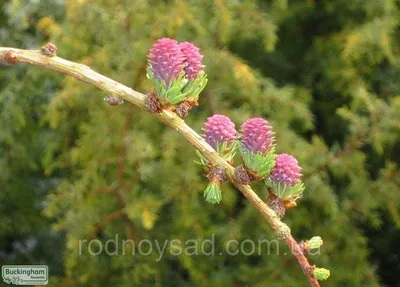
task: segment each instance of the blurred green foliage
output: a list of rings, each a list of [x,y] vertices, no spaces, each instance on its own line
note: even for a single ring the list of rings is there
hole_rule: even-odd
[[[205,56],[209,83],[200,100],[200,106],[192,110],[186,122],[199,133],[206,118],[215,113],[227,114],[238,126],[249,117],[265,117],[275,127],[278,152],[294,154],[302,166],[306,191],[297,208],[289,211],[284,219],[297,239],[308,239],[317,234],[325,240],[320,255],[311,257],[312,263],[331,270],[331,277],[323,286],[395,286],[400,268],[399,250],[400,224],[400,111],[399,0],[342,1],[228,1],[224,0],[168,1],[87,1],[83,0],[57,1],[0,1],[0,46],[38,48],[49,40],[57,44],[59,56],[85,64],[111,78],[142,92],[151,91],[150,81],[145,77],[148,49],[155,40],[165,36],[195,43]],[[174,256],[168,253],[159,262],[156,255],[94,256],[78,254],[79,240],[96,238],[104,242],[117,234],[124,239],[172,240],[209,239],[213,235],[220,250],[228,239],[245,240],[275,239],[274,234],[263,219],[241,194],[229,184],[223,185],[223,202],[219,205],[207,204],[201,196],[207,182],[196,164],[196,153],[181,136],[158,121],[151,115],[128,104],[112,107],[105,105],[102,91],[74,79],[42,68],[20,65],[0,68],[0,264],[47,264],[50,268],[50,286],[309,286],[293,256],[275,255],[230,256],[226,254],[211,256]],[[255,189],[262,198],[267,194],[262,185],[254,185]]]

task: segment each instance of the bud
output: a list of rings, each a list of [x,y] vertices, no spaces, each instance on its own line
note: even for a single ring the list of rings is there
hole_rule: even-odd
[[[298,162],[293,156],[286,154],[280,154],[276,156],[274,168],[271,170],[269,178],[265,182],[267,186],[272,187],[277,196],[285,201],[285,205],[287,208],[296,206],[295,201],[302,196],[304,189],[304,185],[300,180],[301,172],[300,174],[301,168],[298,164]]]
[[[208,178],[209,178],[210,182],[204,192],[204,196],[207,202],[214,204],[218,203],[222,200],[221,183],[226,181],[228,180],[228,176],[225,170],[225,169],[222,168],[218,166],[208,166],[203,169],[203,173],[205,173]]]
[[[272,128],[267,121],[261,118],[254,118],[246,121],[242,126],[242,144],[240,148],[241,154],[246,166],[247,170],[254,179],[262,179],[266,177],[274,166],[275,155],[274,144],[273,145],[274,140]]]
[[[43,54],[47,56],[52,57],[56,56],[57,48],[53,43],[48,43],[40,48],[42,53]]]
[[[315,268],[312,272],[314,277],[318,280],[321,281],[328,279],[330,275],[330,271],[328,269],[322,268]]]
[[[123,104],[124,102],[122,98],[115,96],[111,94],[109,95],[108,95],[104,97],[104,101],[108,103],[109,105],[113,106],[117,106]]]
[[[220,182],[216,180],[212,180],[207,187],[204,192],[204,197],[207,202],[214,204],[219,203],[222,199],[222,194],[220,186]]]
[[[308,250],[316,249],[320,248],[323,244],[323,241],[321,237],[319,236],[314,236],[309,240],[305,242],[305,248]]]

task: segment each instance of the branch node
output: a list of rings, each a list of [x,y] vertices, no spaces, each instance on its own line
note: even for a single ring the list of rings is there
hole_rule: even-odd
[[[280,224],[279,228],[276,229],[276,233],[278,237],[278,239],[282,239],[283,240],[287,238],[287,237],[291,235],[291,229],[286,225],[282,222],[280,222]],[[296,243],[297,245],[297,242]]]
[[[299,243],[299,247],[301,251],[303,254],[307,254],[309,250],[308,250],[304,241],[302,241]]]
[[[47,43],[47,44],[41,47],[41,51],[43,55],[50,57],[52,57],[56,56],[57,48],[53,43]]]
[[[6,66],[13,65],[17,64],[19,61],[19,55],[17,52],[10,50],[4,54],[4,57],[0,57],[0,64],[2,64]]]
[[[312,277],[314,277],[313,272],[316,268],[316,265],[309,265],[311,266],[307,266],[305,271],[308,273],[306,274]]]
[[[108,103],[108,104],[112,106],[116,106],[120,105],[124,103],[124,100],[119,97],[115,96],[111,94],[109,95],[108,95],[104,97],[104,101]]]

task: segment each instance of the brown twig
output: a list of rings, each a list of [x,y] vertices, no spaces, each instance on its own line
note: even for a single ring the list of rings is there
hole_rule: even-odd
[[[314,267],[309,264],[307,259],[301,252],[299,245],[293,238],[290,233],[290,228],[280,220],[276,213],[270,208],[261,199],[252,189],[249,185],[244,185],[237,182],[234,177],[234,167],[227,162],[198,134],[193,130],[180,118],[175,113],[165,110],[160,113],[154,115],[160,120],[184,136],[192,146],[196,148],[207,160],[225,169],[230,180],[262,215],[272,228],[279,238],[283,238],[286,243],[297,258],[300,265],[312,286],[320,286],[318,282],[312,275],[310,271]],[[47,57],[37,50],[24,50],[4,47],[0,47],[0,58],[4,64],[8,64],[6,55],[14,55],[10,60],[14,64],[17,62],[43,66],[72,76],[82,81],[93,85],[124,100],[132,103],[146,111],[145,105],[146,95],[140,93],[132,89],[102,75],[94,71],[85,65],[74,63],[58,57]],[[118,197],[122,198],[118,189]]]
[[[310,265],[300,246],[292,236],[293,235],[289,235],[284,238],[285,243],[288,245],[291,250],[293,255],[296,257],[304,273],[307,277],[309,281],[311,286],[320,286],[317,280],[317,279],[312,276],[312,272],[315,267]]]
[[[134,230],[135,228],[134,224],[128,216],[128,215],[124,213],[123,215],[122,215],[126,225],[126,230],[127,238],[130,239],[134,238],[137,242],[138,241],[138,237],[134,234]],[[118,188],[115,190],[115,194],[117,198],[119,205],[121,209],[125,209],[126,207],[126,205],[123,196],[122,196],[120,188]]]
[[[90,241],[95,237],[97,233],[101,230],[109,223],[114,220],[118,218],[123,214],[123,210],[118,210],[114,212],[106,217],[97,225],[95,227],[92,231],[89,237],[88,236],[88,241]]]

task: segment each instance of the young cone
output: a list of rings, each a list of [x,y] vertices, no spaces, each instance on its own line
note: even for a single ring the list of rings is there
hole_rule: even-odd
[[[253,179],[258,180],[262,179],[269,175],[270,172],[274,165],[274,161],[276,156],[274,150],[274,140],[272,128],[267,121],[261,118],[254,118],[246,121],[241,127],[242,135],[242,143],[240,147],[240,151],[247,170]]]
[[[184,69],[186,65],[185,61],[186,59],[177,41],[169,38],[162,38],[155,43],[149,51],[148,60],[147,76],[151,79],[155,87],[157,96],[162,104],[175,104],[184,100],[185,96],[182,92],[188,81],[185,77]]]
[[[175,40],[167,38],[162,38],[155,43],[149,51],[148,60],[147,77],[151,79],[155,87],[157,97],[163,106],[168,106],[173,109],[176,109],[180,117],[186,117],[192,106],[198,104],[198,96],[205,86],[207,82],[207,78],[204,72],[204,65],[202,65],[203,56],[200,54],[200,50],[194,44],[187,42],[179,43]],[[149,106],[154,106],[154,104],[149,104]],[[176,107],[171,105],[177,105]]]
[[[235,124],[227,117],[223,115],[216,114],[208,118],[206,122],[204,123],[205,139],[216,151],[228,161],[232,161],[235,154],[237,146],[236,139],[238,133],[235,128]]]
[[[300,179],[301,175],[301,168],[298,164],[298,162],[293,156],[286,154],[280,154],[276,156],[274,168],[271,171],[269,177],[266,181],[266,183],[270,188],[271,186],[278,197],[285,201],[286,207],[296,205],[295,201],[301,196],[304,190],[304,186]]]
[[[188,102],[193,105],[197,105],[197,100],[200,93],[204,88],[207,83],[207,76],[204,70],[205,67],[202,63],[203,57],[200,53],[200,49],[193,44],[189,42],[184,42],[179,44],[181,48],[181,50],[185,57],[185,61],[186,65],[184,69],[186,78],[190,81],[188,83],[184,89],[184,93],[188,93]]]
[[[222,156],[228,161],[232,162],[237,147],[236,140],[237,132],[235,128],[235,124],[227,117],[223,115],[214,115],[208,118],[204,124],[205,138],[208,144],[209,144]],[[208,161],[199,153],[198,154],[205,173],[210,180],[210,183],[204,192],[204,196],[207,202],[214,203],[212,204],[219,203],[222,199],[221,187],[221,182],[226,181],[227,179],[225,170],[218,167],[210,165]]]

